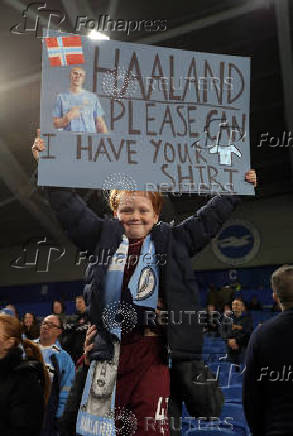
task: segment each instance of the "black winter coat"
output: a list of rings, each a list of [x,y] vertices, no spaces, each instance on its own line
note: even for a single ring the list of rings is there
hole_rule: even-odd
[[[251,316],[247,313],[243,313],[240,317],[232,316],[233,324],[243,327],[241,330],[232,330],[232,324],[224,324],[222,328],[222,337],[227,340],[231,339],[235,339],[238,346],[239,346],[239,350],[234,350],[227,346],[228,356],[230,361],[236,364],[240,364],[244,362],[246,349],[249,341],[250,336],[253,330],[253,322]]]
[[[154,226],[151,232],[151,237],[154,242],[156,255],[165,256],[166,263],[159,265],[160,293],[163,297],[169,315],[168,332],[168,348],[170,357],[177,359],[191,360],[200,358],[202,345],[202,328],[197,321],[197,312],[199,308],[198,286],[195,280],[191,262],[191,258],[201,251],[219,231],[224,222],[229,218],[235,206],[239,201],[239,197],[227,196],[216,196],[195,214],[178,225],[174,226],[161,222]],[[49,189],[49,197],[51,204],[68,235],[80,249],[99,257],[103,250],[108,253],[114,254],[120,244],[124,230],[123,226],[118,219],[111,219],[105,220],[98,217],[87,206],[81,198],[71,191],[60,189]],[[105,330],[102,321],[102,314],[104,307],[104,294],[105,278],[108,264],[98,262],[88,266],[86,277],[85,297],[87,302],[89,318],[91,322],[96,324],[99,332]],[[113,350],[111,340],[108,333],[105,331],[95,337],[95,344],[92,358],[99,360],[111,359]]]
[[[292,347],[293,335],[293,309],[288,309],[256,328],[251,336],[247,350],[246,361],[246,369],[244,374],[243,393],[243,398],[245,415],[253,436],[293,436],[293,351]]]
[[[43,384],[43,368],[41,363],[36,361],[27,361],[22,359],[22,351],[18,348],[14,348],[8,352],[5,358],[0,359],[0,432],[1,436],[39,436],[42,427],[44,408],[44,400],[42,382]]]
[[[87,327],[88,327],[86,318],[86,314],[82,313],[75,313],[77,314],[67,318],[66,323],[64,323],[64,327],[61,339],[61,344],[63,349],[69,353],[74,363],[82,356],[83,352],[86,335]]]
[[[76,436],[76,425],[79,407],[82,399],[82,395],[86,380],[89,367],[83,363],[77,370],[75,379],[70,391],[64,410],[64,412],[59,422],[59,432],[60,436]]]

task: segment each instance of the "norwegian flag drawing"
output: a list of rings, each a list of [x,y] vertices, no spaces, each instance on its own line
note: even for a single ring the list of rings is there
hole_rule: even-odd
[[[49,62],[52,67],[65,66],[75,64],[81,64],[85,62],[82,50],[82,44],[81,37],[77,36],[71,37],[53,37],[45,38],[46,46],[47,44]]]

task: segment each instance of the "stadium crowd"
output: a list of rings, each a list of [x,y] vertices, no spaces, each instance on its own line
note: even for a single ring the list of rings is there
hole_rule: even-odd
[[[75,427],[81,395],[90,363],[87,358],[87,353],[92,347],[91,340],[96,331],[88,322],[85,301],[82,295],[77,295],[75,299],[75,314],[67,314],[64,302],[60,299],[54,299],[51,306],[52,310],[47,316],[41,317],[31,312],[25,312],[20,321],[18,312],[14,304],[8,304],[0,310],[0,337],[1,335],[1,326],[9,323],[9,319],[13,319],[18,332],[12,335],[18,338],[14,346],[9,352],[9,364],[15,357],[16,349],[28,350],[24,346],[25,341],[35,348],[39,348],[39,354],[30,352],[24,360],[24,353],[20,361],[14,361],[20,367],[19,376],[26,373],[30,367],[29,379],[32,392],[31,401],[28,405],[22,397],[23,412],[17,409],[14,413],[23,413],[32,407],[38,416],[26,430],[23,421],[14,420],[15,430],[6,423],[9,435],[18,430],[20,435],[61,436],[76,436]],[[224,408],[233,403],[229,399],[229,390],[234,392],[234,405],[241,403],[241,394],[244,384],[247,394],[243,399],[245,408],[242,412],[242,418],[236,417],[237,421],[230,423],[236,433],[238,427],[250,434],[247,419],[251,429],[255,428],[255,418],[247,399],[257,390],[249,385],[253,383],[250,366],[248,376],[244,376],[246,372],[245,361],[249,345],[249,365],[255,366],[255,362],[251,363],[254,358],[249,342],[251,334],[263,324],[262,318],[273,319],[276,324],[276,307],[263,311],[255,293],[250,302],[242,300],[233,286],[224,286],[217,289],[212,284],[207,293],[206,319],[201,323],[204,335],[203,355],[206,365],[210,366],[225,395]],[[221,431],[223,436],[228,424],[224,420],[200,422],[194,416],[192,422],[188,412],[183,405],[183,414],[178,427],[179,433],[175,430],[174,434],[195,430],[200,435],[199,431]],[[275,290],[274,293],[278,313],[283,309]],[[286,274],[292,274],[291,286],[293,290],[293,268],[285,267]],[[269,371],[262,370],[261,375],[263,387]],[[0,367],[7,372],[4,358],[0,356]],[[18,376],[13,363],[11,367],[11,378]],[[34,392],[34,384],[37,380],[41,392]],[[262,434],[257,429],[252,433],[257,436]],[[250,399],[251,403],[255,404],[255,399]],[[238,376],[236,383],[232,379]],[[40,395],[44,398],[40,404]],[[38,398],[38,407],[34,406]],[[244,410],[247,415],[245,420]],[[286,295],[286,289],[282,292]],[[2,344],[0,341],[0,353]],[[265,326],[273,323],[269,322]]]

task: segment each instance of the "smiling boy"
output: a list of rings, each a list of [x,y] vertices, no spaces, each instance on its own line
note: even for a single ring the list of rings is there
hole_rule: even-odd
[[[111,360],[114,356],[114,343],[120,342],[120,353],[116,387],[116,408],[125,408],[134,413],[137,421],[136,436],[162,434],[162,429],[168,434],[168,426],[164,427],[170,390],[168,363],[167,355],[176,367],[176,362],[197,360],[201,359],[202,331],[196,317],[190,318],[190,310],[197,312],[199,308],[198,286],[195,280],[191,262],[192,257],[201,251],[219,231],[240,200],[232,196],[216,196],[195,214],[178,225],[174,226],[158,221],[162,206],[162,195],[156,192],[121,191],[113,190],[110,195],[110,205],[114,213],[114,218],[105,220],[97,217],[75,193],[62,189],[49,189],[49,198],[52,206],[69,236],[80,249],[87,250],[89,254],[95,254],[102,250],[109,250],[111,257],[110,264],[89,264],[86,275],[85,297],[88,315],[91,323],[96,325],[97,330],[90,358],[95,361]],[[131,331],[117,338],[111,328],[106,329],[102,319],[107,306],[114,301],[130,305],[136,310],[137,320]],[[160,327],[146,324],[146,311],[155,313],[162,308],[168,311],[176,321],[182,313],[181,323],[169,321],[164,332]],[[151,265],[144,261],[146,255],[166,255],[166,262],[155,265]],[[44,151],[44,141],[37,137],[33,147],[33,154],[37,160],[39,151]],[[252,170],[245,174],[245,180],[256,185],[256,173]],[[121,266],[113,261],[119,253],[125,253],[125,261]],[[126,258],[134,254],[138,260],[135,265]]]

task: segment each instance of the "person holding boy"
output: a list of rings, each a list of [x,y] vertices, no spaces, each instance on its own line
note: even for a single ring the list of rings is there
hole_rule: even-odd
[[[105,220],[97,217],[75,193],[62,189],[50,189],[48,193],[51,204],[69,236],[79,248],[97,256],[101,250],[105,250],[111,254],[111,261],[105,264],[97,263],[89,263],[86,275],[85,297],[89,319],[96,327],[97,332],[90,355],[90,360],[98,362],[111,361],[116,357],[115,351],[118,343],[120,352],[116,386],[116,409],[126,408],[133,412],[137,421],[136,436],[147,435],[169,434],[168,426],[164,426],[170,393],[168,358],[172,360],[172,373],[183,362],[192,364],[192,360],[201,360],[202,336],[202,329],[196,314],[200,310],[198,291],[191,264],[191,258],[203,249],[218,232],[223,224],[229,217],[240,200],[235,196],[218,196],[213,198],[193,216],[175,227],[158,221],[162,206],[162,196],[159,192],[122,191],[112,190],[110,196],[110,204],[114,214],[114,219]],[[104,320],[107,309],[117,302],[121,306],[134,308],[136,315],[136,323],[130,332],[122,332],[120,339],[114,325],[105,326]],[[44,141],[38,137],[33,146],[33,154],[37,160],[39,151],[44,151]],[[248,182],[256,184],[256,176],[254,170],[250,170],[244,177]],[[188,382],[185,387],[186,391],[180,393],[183,400],[189,403]],[[163,310],[167,316],[164,322],[156,323],[156,318]],[[127,262],[128,257],[136,255],[137,263]],[[115,262],[119,254],[124,258],[124,262]],[[150,263],[153,258],[161,260]],[[181,313],[183,318],[177,323]],[[171,391],[173,385],[171,372]]]

